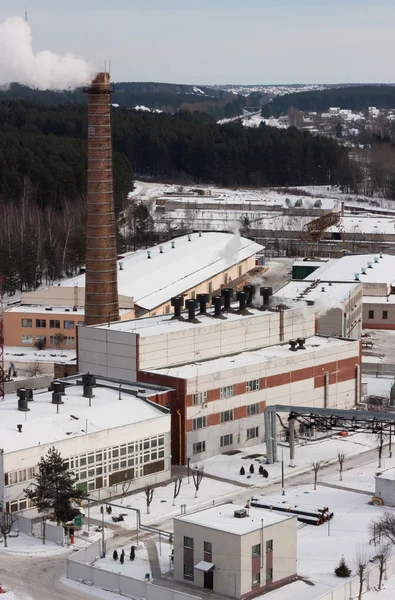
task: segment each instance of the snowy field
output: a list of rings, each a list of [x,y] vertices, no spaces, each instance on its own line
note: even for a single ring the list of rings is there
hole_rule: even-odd
[[[200,508],[208,506],[212,504],[214,495],[216,502],[221,502],[232,496],[242,489],[239,486],[224,482],[214,482],[208,479],[203,479],[198,494],[198,498],[195,498],[195,489],[191,476],[189,485],[187,482],[187,477],[183,477],[182,483],[180,492],[173,507],[173,495],[174,485],[173,483],[160,487],[154,489],[154,494],[152,502],[150,506],[150,514],[147,514],[146,505],[146,496],[145,492],[127,495],[123,500],[118,499],[113,501],[118,504],[123,504],[125,508],[129,506],[141,510],[141,520],[143,524],[153,523],[160,518],[178,516],[181,512],[181,505],[186,505],[186,510]],[[113,508],[112,515],[104,514],[105,522],[112,522],[112,516],[120,514],[126,515],[123,521],[115,524],[127,529],[135,529],[136,525],[136,515],[134,511],[125,510]],[[90,516],[95,519],[101,519],[100,506],[95,506],[90,508]],[[215,494],[213,494],[213,483],[215,486]]]
[[[246,450],[232,456],[221,454],[199,462],[192,466],[204,466],[205,472],[229,480],[254,486],[263,486],[272,484],[274,480],[281,478],[281,462],[269,465],[265,464],[266,444],[259,445],[250,447]],[[311,461],[321,461],[325,463],[336,461],[338,452],[343,451],[347,457],[368,451],[378,445],[374,437],[362,434],[355,434],[344,438],[337,436],[320,441],[310,442],[305,445],[297,445],[295,449],[295,468],[289,467],[289,448],[285,446],[278,446],[278,458],[280,462],[283,453],[285,477],[307,470],[311,470]],[[265,480],[258,472],[260,462],[264,463],[264,468],[268,471],[269,477]],[[254,474],[250,475],[249,468],[252,463],[254,467]],[[240,469],[243,465],[246,475],[240,475]],[[250,457],[255,455],[260,455],[254,459]]]
[[[76,350],[66,350],[64,349],[60,350],[50,349],[38,350],[34,347],[19,347],[5,346],[4,350],[4,354],[6,366],[8,366],[9,362],[11,361],[15,363],[35,362],[60,363],[67,363],[76,359]]]
[[[104,558],[95,561],[94,565],[96,568],[111,572],[117,573],[140,580],[144,580],[146,573],[152,578],[148,554],[145,544],[141,543],[135,550],[135,561],[130,561],[130,546],[123,546],[117,549],[118,555],[118,560],[114,560],[111,552]],[[119,558],[123,548],[125,551],[125,557],[124,564],[122,565]]]
[[[0,554],[4,552],[10,554],[29,555],[33,554],[36,556],[41,556],[57,554],[69,551],[69,547],[65,546],[63,547],[49,541],[43,544],[42,539],[37,538],[21,533],[20,532],[18,537],[7,537],[8,548],[4,548],[4,542],[0,541]]]
[[[343,471],[343,479],[341,482],[339,474],[321,478],[319,480],[339,487],[348,488],[358,491],[370,492],[373,495],[375,491],[375,475],[384,471],[395,467],[395,458],[389,458],[387,448],[383,452],[382,466],[379,470],[377,460],[369,464],[358,467],[354,469]]]

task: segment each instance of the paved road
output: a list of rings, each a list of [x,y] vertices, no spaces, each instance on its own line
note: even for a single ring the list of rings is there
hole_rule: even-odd
[[[103,596],[97,596],[92,593],[86,594],[65,585],[59,580],[65,572],[67,554],[50,557],[22,556],[0,553],[0,582],[12,589],[25,600],[49,600],[82,600],[91,599],[102,600]],[[281,492],[281,483],[268,483],[264,485],[238,491],[233,498],[234,503],[245,503],[253,494],[271,494]],[[136,531],[120,529],[119,533],[107,541],[107,552],[111,552],[115,548],[125,547],[136,541]],[[375,461],[379,455],[376,449],[349,458],[344,465],[344,471]],[[307,484],[313,484],[313,472],[308,472],[286,477],[285,489]],[[338,473],[338,463],[323,466],[320,472],[321,477]],[[155,524],[165,530],[170,530],[172,523],[172,519],[164,518]],[[165,580],[162,585],[185,591],[185,586],[169,580]],[[141,534],[138,539],[146,541],[153,538],[152,534]],[[219,597],[212,594],[203,594],[207,600],[213,600]]]

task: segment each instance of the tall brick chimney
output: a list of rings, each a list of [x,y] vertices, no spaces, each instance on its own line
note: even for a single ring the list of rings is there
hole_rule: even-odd
[[[92,325],[119,320],[117,271],[116,231],[114,209],[111,122],[111,95],[112,89],[109,73],[98,73],[89,87],[84,90],[88,95],[88,162],[87,207],[86,260],[85,315],[85,325]]]

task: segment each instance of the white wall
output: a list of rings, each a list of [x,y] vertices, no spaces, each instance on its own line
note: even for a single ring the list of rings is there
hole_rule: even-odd
[[[384,505],[395,506],[395,479],[387,479],[383,477],[375,477],[375,495],[383,500]]]
[[[115,331],[110,329],[106,329],[91,327],[80,327],[78,330],[78,364],[79,372],[88,372],[105,377],[109,377],[131,381],[136,381],[136,334]]]

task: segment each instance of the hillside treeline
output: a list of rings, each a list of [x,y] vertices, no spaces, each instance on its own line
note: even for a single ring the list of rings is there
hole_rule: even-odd
[[[262,117],[268,117],[273,116],[277,117],[287,114],[288,110],[292,107],[302,111],[325,112],[331,107],[338,107],[355,111],[362,111],[371,106],[384,109],[395,108],[395,86],[376,86],[372,85],[370,86],[352,86],[288,94],[274,98],[271,102],[263,106],[262,111]]]

